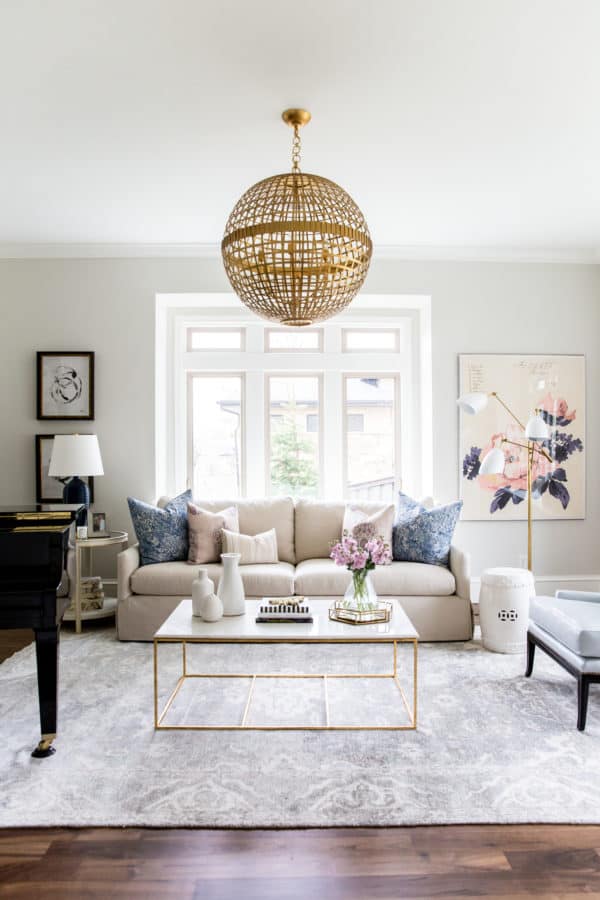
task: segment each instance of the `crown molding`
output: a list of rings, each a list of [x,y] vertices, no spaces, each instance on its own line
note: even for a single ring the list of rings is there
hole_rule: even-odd
[[[600,263],[600,248],[587,247],[571,248],[539,248],[515,247],[420,245],[374,245],[374,260],[449,262],[495,262],[499,263],[596,265]],[[29,259],[34,260],[57,259],[98,259],[175,258],[220,259],[220,245],[215,243],[56,243],[0,242],[0,259],[10,260]]]
[[[220,244],[180,243],[73,243],[68,242],[58,243],[22,243],[0,242],[0,259],[99,259],[122,258],[220,258]]]
[[[374,258],[384,260],[460,262],[486,262],[536,264],[542,263],[551,264],[600,264],[600,248],[588,247],[567,248],[563,247],[535,248],[529,247],[429,245],[379,245],[374,247]]]

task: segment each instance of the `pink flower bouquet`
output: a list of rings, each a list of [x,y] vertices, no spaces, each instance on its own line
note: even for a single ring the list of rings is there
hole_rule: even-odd
[[[368,605],[371,597],[376,598],[368,580],[369,572],[375,569],[377,565],[389,565],[392,558],[390,548],[381,536],[376,535],[370,523],[364,523],[356,526],[351,534],[345,531],[340,541],[333,545],[330,555],[337,565],[346,567],[352,574],[352,593],[354,601],[361,606]]]

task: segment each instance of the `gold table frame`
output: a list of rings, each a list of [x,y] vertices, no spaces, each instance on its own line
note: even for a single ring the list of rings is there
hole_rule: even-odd
[[[333,731],[400,731],[417,730],[418,638],[363,638],[336,640],[331,638],[323,639],[282,638],[270,639],[236,640],[231,638],[155,637],[153,643],[154,679],[154,730],[198,730],[217,731],[221,730],[276,731],[322,730]],[[311,645],[318,644],[393,644],[393,669],[392,673],[332,674],[319,673],[297,674],[275,673],[192,673],[188,671],[187,658],[187,645],[200,643],[239,644],[260,644],[287,643]],[[330,722],[328,691],[328,679],[392,679],[399,691],[403,705],[408,715],[410,724],[382,726],[376,725],[335,725]],[[248,725],[247,720],[257,679],[275,679],[293,679],[306,678],[323,680],[325,703],[325,725]],[[166,725],[162,723],[186,679],[207,678],[251,679],[241,723],[229,725]],[[163,643],[170,644],[182,644],[182,673],[161,711],[159,711],[158,692],[158,645]],[[398,675],[398,644],[413,644],[413,672],[412,711]]]

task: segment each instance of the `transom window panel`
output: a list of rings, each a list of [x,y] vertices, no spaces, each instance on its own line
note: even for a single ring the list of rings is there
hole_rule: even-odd
[[[394,352],[400,352],[400,335],[398,329],[376,329],[342,328],[342,348],[344,352],[371,352],[375,351]]]
[[[319,375],[267,375],[266,380],[266,390],[268,407],[268,479],[271,495],[291,495],[297,497],[315,497],[319,495],[320,485],[320,402],[321,390]]]
[[[397,483],[396,458],[397,406],[397,381],[395,376],[363,376],[347,375],[344,379],[345,450],[346,495],[350,500],[379,500],[394,502]]]
[[[272,352],[283,352],[287,351],[304,352],[322,352],[323,348],[323,329],[302,330],[282,329],[265,329],[265,350]]]
[[[245,350],[245,329],[225,327],[221,328],[215,327],[195,327],[187,329],[187,351],[193,351],[197,350],[206,351]]]
[[[242,450],[244,441],[244,379],[242,375],[231,375],[191,373],[188,382],[188,407],[189,417],[188,440],[190,484],[194,497],[203,498],[235,497],[242,496],[244,487]]]

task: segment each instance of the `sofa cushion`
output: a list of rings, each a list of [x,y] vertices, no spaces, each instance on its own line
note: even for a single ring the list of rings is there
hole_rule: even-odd
[[[185,562],[169,562],[141,567],[135,571],[131,577],[131,588],[133,593],[160,596],[191,596],[191,585],[197,574],[198,567]],[[266,596],[288,596],[294,593],[294,568],[290,563],[280,562],[275,564],[260,564],[240,566],[240,571],[247,596],[259,597]],[[216,591],[223,568],[222,564],[213,563],[201,567],[207,570],[209,578],[213,580]]]
[[[189,501],[187,506],[188,514],[189,547],[188,562],[199,565],[215,562],[219,562],[222,549],[224,530],[239,531],[239,521],[237,507],[231,506],[216,513],[202,508]]]
[[[277,541],[275,529],[255,535],[249,535],[237,533],[224,528],[222,532],[223,544],[223,553],[240,555],[239,565],[258,564],[273,564],[278,562]]]
[[[600,604],[579,599],[575,600],[562,597],[532,596],[530,600],[530,619],[575,653],[583,657],[600,658]]]
[[[296,561],[329,557],[332,544],[340,540],[342,534],[345,508],[344,503],[303,500],[297,500],[295,511],[295,533]],[[354,505],[358,506],[368,515],[375,513],[385,505],[382,501],[374,502],[357,501]]]
[[[450,570],[437,566],[418,563],[394,562],[387,566],[378,566],[371,574],[375,590],[382,596],[422,595],[427,596],[447,596],[455,593],[455,580]],[[327,559],[315,558],[302,561],[296,566],[295,588],[297,594],[321,596],[342,596],[351,581],[351,574],[345,567],[337,566],[333,560]]]
[[[294,536],[294,502],[292,498],[283,497],[263,500],[236,499],[214,500],[208,501],[194,498],[194,502],[203,508],[212,512],[216,512],[230,506],[235,505],[238,511],[240,533],[248,535],[255,535],[275,528],[277,536],[278,557],[281,562],[295,563]]]
[[[462,506],[462,501],[458,501],[431,509],[426,509],[401,494],[399,499],[404,498],[411,503],[399,508],[393,531],[393,558],[397,561],[405,561],[448,566],[450,549],[454,531]]]
[[[181,560],[187,557],[188,549],[187,503],[191,498],[191,492],[187,491],[162,506],[154,506],[131,497],[127,497],[130,513],[140,550],[140,562],[142,566],[176,560]]]
[[[363,523],[370,523],[375,529],[375,534],[383,538],[384,542],[391,548],[392,544],[392,529],[394,521],[394,508],[393,504],[383,505],[374,513],[365,511],[360,503],[355,504],[347,504],[345,509],[343,521],[343,532],[346,531],[352,535],[354,527]]]

